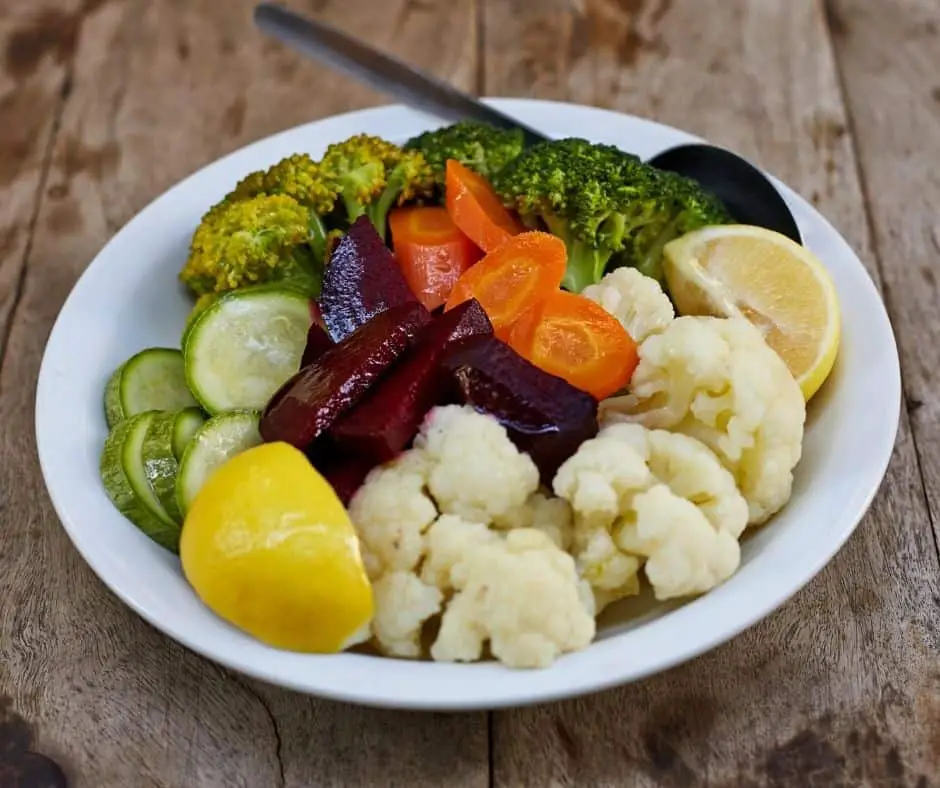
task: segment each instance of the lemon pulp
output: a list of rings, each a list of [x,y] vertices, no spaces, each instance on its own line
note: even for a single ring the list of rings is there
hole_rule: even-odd
[[[782,235],[762,228],[740,225],[704,227],[679,238],[664,248],[664,269],[667,284],[678,311],[683,314],[744,317],[761,330],[769,345],[780,355],[799,384],[806,400],[812,397],[830,374],[836,358],[840,340],[840,308],[832,279],[820,260],[810,251]]]

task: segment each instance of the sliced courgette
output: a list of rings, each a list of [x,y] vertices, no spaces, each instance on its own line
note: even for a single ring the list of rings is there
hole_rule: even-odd
[[[182,519],[175,497],[175,486],[179,465],[173,451],[173,436],[177,413],[163,411],[157,413],[152,417],[143,442],[141,452],[145,476],[153,493],[170,519],[179,524]]]
[[[147,411],[125,419],[112,430],[105,442],[100,461],[100,473],[106,492],[118,510],[152,540],[174,553],[178,553],[180,527],[165,511],[150,486],[145,471],[142,456],[142,449],[149,428],[154,418],[158,415],[156,411]]]
[[[177,461],[181,459],[185,449],[201,426],[205,423],[206,417],[199,407],[193,407],[184,409],[176,413],[173,429],[172,446],[174,455]]]
[[[180,350],[159,347],[142,350],[130,358],[113,373],[107,384],[105,394],[105,409],[108,425],[112,427],[129,417],[152,410],[175,411],[197,404],[186,384],[183,356]]]
[[[201,488],[215,470],[236,455],[263,442],[258,427],[260,414],[256,411],[245,410],[224,412],[210,418],[196,433],[185,450],[179,464],[176,487],[178,507],[184,516]]]
[[[186,333],[183,351],[186,381],[195,398],[210,415],[237,409],[261,410],[279,387],[298,370],[312,319],[310,301],[305,295],[290,288],[259,286],[232,291],[221,295],[199,313]]]

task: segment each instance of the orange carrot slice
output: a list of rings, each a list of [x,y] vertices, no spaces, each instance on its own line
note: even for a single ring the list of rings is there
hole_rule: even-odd
[[[623,388],[629,381],[638,362],[637,346],[620,322],[594,301],[579,295],[558,290],[548,298],[531,308],[512,326],[507,342],[516,352],[545,371],[560,377],[599,400],[610,396]]]
[[[475,298],[487,313],[497,337],[505,340],[513,323],[525,312],[557,291],[566,270],[567,255],[564,241],[553,235],[536,230],[515,235],[470,268],[458,279],[445,305],[446,311],[471,298]]]
[[[445,181],[447,210],[456,225],[478,246],[486,252],[491,252],[511,237],[524,231],[524,227],[519,220],[504,207],[495,191],[484,178],[455,160],[448,160],[446,164]]]
[[[445,208],[438,206],[395,208],[389,215],[389,223],[395,256],[410,289],[426,308],[432,311],[444,303],[460,276],[482,256],[482,252],[453,222]]]

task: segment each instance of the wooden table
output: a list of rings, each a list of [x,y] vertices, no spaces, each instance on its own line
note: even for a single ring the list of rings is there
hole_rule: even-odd
[[[641,114],[696,132],[749,155],[810,198],[852,243],[881,289],[898,336],[907,397],[894,458],[872,511],[843,550],[811,584],[778,612],[723,648],[650,680],[580,700],[493,714],[439,715],[374,711],[308,698],[236,676],[174,644],[119,603],[82,562],[57,521],[41,480],[33,438],[33,388],[47,333],[80,272],[115,231],[160,192],[200,166],[250,141],[303,122],[387,100],[316,66],[253,31],[248,0],[0,0],[0,700],[0,786],[12,750],[27,746],[61,763],[72,785],[88,788],[448,785],[811,786],[940,786],[940,398],[935,371],[940,360],[940,7],[936,0],[428,0],[296,0],[294,6],[327,18],[464,88],[483,94],[565,99]]]

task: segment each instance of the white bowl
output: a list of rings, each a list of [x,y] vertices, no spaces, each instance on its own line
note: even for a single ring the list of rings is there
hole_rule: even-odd
[[[193,230],[203,212],[243,175],[299,150],[318,157],[329,143],[365,131],[399,142],[441,121],[397,105],[351,113],[308,124],[254,143],[207,166],[167,191],[122,228],[96,257],[66,300],[47,344],[38,383],[36,421],[39,458],[52,501],[74,545],[103,582],[142,617],[190,649],[244,674],[311,694],[370,705],[428,709],[496,708],[576,695],[639,679],[694,657],[726,641],[777,608],[821,570],[855,529],[877,491],[893,449],[900,409],[899,363],[891,326],[875,287],[852,249],[814,207],[780,183],[808,247],[818,254],[833,275],[843,309],[843,342],[834,373],[810,407],[802,462],[798,465],[792,499],[771,523],[744,543],[741,569],[726,584],[683,606],[651,606],[640,617],[606,616],[597,641],[584,651],[565,656],[547,670],[515,671],[494,663],[442,664],[387,659],[360,654],[304,655],[271,649],[222,621],[200,602],[183,578],[178,560],[146,538],[114,509],[99,482],[98,461],[106,430],[101,399],[108,374],[127,357],[146,346],[177,346],[190,302],[176,279]],[[646,157],[696,137],[650,121],[593,108],[551,102],[502,99],[491,104],[552,136],[588,136]]]

